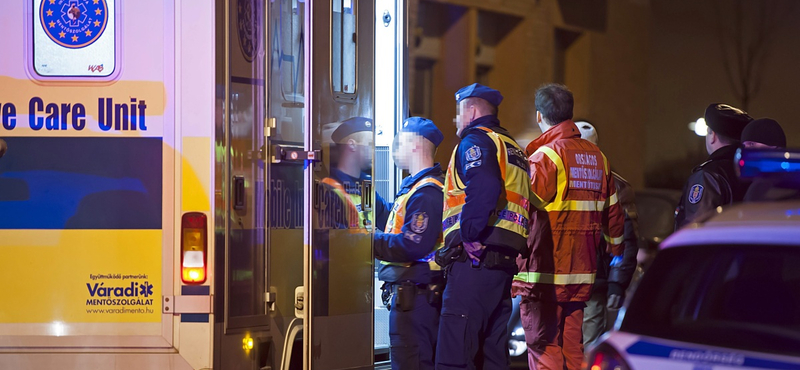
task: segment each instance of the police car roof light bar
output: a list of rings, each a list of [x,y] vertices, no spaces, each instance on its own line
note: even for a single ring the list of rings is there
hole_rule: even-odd
[[[800,178],[800,149],[749,149],[739,148],[734,158],[741,179],[750,179],[764,177]]]

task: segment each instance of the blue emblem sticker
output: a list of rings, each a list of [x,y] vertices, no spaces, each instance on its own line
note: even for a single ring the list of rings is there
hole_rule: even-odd
[[[478,145],[474,145],[468,149],[465,153],[465,157],[467,161],[474,161],[480,159],[481,155],[481,152],[480,147],[476,146]]]
[[[108,6],[106,0],[42,0],[39,11],[39,19],[46,35],[54,42],[63,47],[71,49],[79,49],[90,45],[99,39],[108,24]]]
[[[691,187],[691,188],[689,192],[688,199],[691,204],[696,204],[701,200],[703,193],[704,189],[702,185],[696,184]]]
[[[409,226],[411,230],[415,233],[419,234],[425,232],[428,226],[429,216],[424,212],[417,212],[412,215],[411,221]]]

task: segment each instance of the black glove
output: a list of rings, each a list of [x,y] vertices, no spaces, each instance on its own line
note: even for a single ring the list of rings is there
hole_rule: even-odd
[[[615,282],[608,282],[608,292],[607,307],[611,309],[618,309],[621,307],[624,300],[624,295],[625,293],[623,287],[619,284]]]

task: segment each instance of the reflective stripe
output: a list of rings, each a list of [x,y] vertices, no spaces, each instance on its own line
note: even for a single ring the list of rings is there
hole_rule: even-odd
[[[609,207],[614,205],[618,203],[618,197],[616,191],[614,194],[609,197]]]
[[[541,202],[543,205],[538,207],[549,212],[558,211],[602,211],[606,208],[614,205],[618,203],[618,198],[616,192],[606,200],[598,201],[574,200],[563,200],[559,197],[566,193],[567,180],[565,167],[562,160],[553,149],[545,146],[540,146],[534,154],[540,152],[544,154],[556,165],[557,171],[557,197],[551,202],[545,201],[534,192],[532,192]]]
[[[460,220],[460,211],[459,213],[449,217],[443,220],[442,227],[445,231],[456,225],[458,225]]]
[[[529,226],[528,225],[528,218],[518,213],[510,211],[511,210],[503,209],[505,210],[495,211],[492,213],[497,216],[497,218],[508,221],[512,222],[523,227],[527,231]]]
[[[490,215],[488,226],[508,230],[527,238],[529,227],[530,200],[528,199],[530,191],[527,168],[521,168],[509,162],[508,153],[509,148],[516,148],[519,152],[523,152],[517,144],[509,139],[507,140],[487,127],[477,127],[487,133],[494,143],[497,150],[497,157],[504,188],[495,210]],[[445,236],[460,229],[460,214],[466,201],[465,194],[463,190],[465,186],[459,176],[456,167],[458,148],[453,151],[448,168],[445,185],[445,200],[442,227]]]
[[[615,245],[620,245],[623,243],[624,237],[622,236],[614,238],[611,237],[605,234],[604,233],[604,238],[607,243]]]
[[[349,228],[353,229],[362,227],[364,224],[365,216],[363,212],[359,212],[356,204],[361,204],[361,195],[349,194],[343,186],[342,184],[330,177],[326,177],[321,182],[334,188],[337,195],[347,205],[349,210],[348,217]]]
[[[567,184],[566,172],[562,160],[553,149],[545,146],[541,146],[533,153],[543,153],[556,165],[557,171],[557,195],[563,195]],[[558,197],[552,202],[543,199],[532,191],[538,199],[543,201],[536,207],[540,209],[545,209],[547,212],[558,209],[548,209],[554,203],[560,203],[561,201]]]
[[[535,272],[521,272],[514,276],[514,280],[521,281],[528,283],[536,283],[560,285],[583,284],[593,284],[595,280],[595,273],[583,274],[559,274]]]
[[[436,178],[428,177],[416,183],[407,193],[398,196],[390,214],[386,225],[385,232],[391,234],[398,234],[402,233],[402,227],[405,222],[405,208],[407,200],[419,189],[426,185],[431,184],[435,186],[441,191],[444,185]],[[440,232],[438,239],[431,253],[416,261],[429,263],[429,267],[433,270],[440,270],[439,266],[433,261],[437,250],[443,248],[443,234]],[[381,264],[408,267],[412,266],[412,262],[405,263],[395,262],[389,262],[380,260]]]
[[[602,211],[605,207],[606,201],[587,201],[573,200],[571,201],[564,201],[556,203],[555,202],[546,208],[547,212],[554,211],[592,211],[590,212]]]

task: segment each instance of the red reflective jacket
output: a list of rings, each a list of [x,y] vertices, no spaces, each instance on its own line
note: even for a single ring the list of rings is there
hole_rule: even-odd
[[[580,138],[580,133],[573,121],[569,120],[556,125],[528,145],[526,149],[531,171],[531,226],[528,241],[531,255],[518,257],[517,261],[520,272],[513,279],[512,294],[564,302],[589,300],[597,268],[597,249],[602,237],[606,239],[609,253],[622,256],[623,249],[622,244],[624,224],[623,211],[618,201],[614,181],[607,159],[597,146]]]

